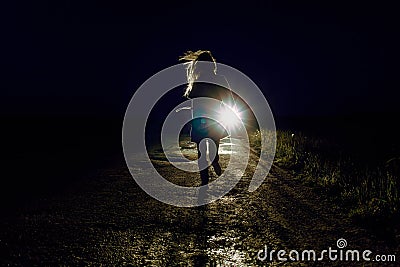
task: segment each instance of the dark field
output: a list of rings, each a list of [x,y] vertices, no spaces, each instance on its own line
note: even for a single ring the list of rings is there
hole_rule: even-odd
[[[2,170],[1,203],[1,210],[12,211],[24,204],[43,196],[56,195],[67,189],[75,190],[74,183],[82,179],[86,174],[94,171],[110,163],[116,155],[122,154],[121,143],[121,135],[122,119],[90,117],[16,117],[2,117],[2,144],[1,148]]]

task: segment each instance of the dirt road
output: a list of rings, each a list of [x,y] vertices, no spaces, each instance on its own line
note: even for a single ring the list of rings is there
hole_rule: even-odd
[[[257,255],[267,244],[268,250],[298,250],[311,249],[319,252],[330,247],[337,249],[337,239],[342,238],[347,240],[347,249],[371,250],[374,254],[396,254],[394,248],[387,246],[363,230],[353,225],[340,211],[340,207],[334,207],[324,196],[301,184],[283,170],[274,167],[259,189],[251,193],[246,190],[257,159],[253,154],[244,176],[234,189],[219,200],[205,206],[190,208],[180,208],[164,204],[150,197],[135,184],[121,156],[114,165],[103,167],[70,187],[72,189],[58,196],[32,203],[14,215],[10,215],[2,220],[0,238],[1,265],[91,265],[172,266],[257,266],[261,265],[346,266],[369,266],[372,262],[353,262],[329,261],[326,255],[324,262],[305,261],[295,262],[290,261],[278,262],[275,254],[273,262],[259,260]],[[160,172],[192,185],[200,184],[198,174],[193,173],[189,175],[174,174],[175,169],[161,157],[156,157],[153,162]],[[221,166],[225,167],[229,158],[229,149],[221,145]],[[190,157],[195,155],[196,149],[186,148],[184,152]],[[214,173],[212,180],[217,178]]]

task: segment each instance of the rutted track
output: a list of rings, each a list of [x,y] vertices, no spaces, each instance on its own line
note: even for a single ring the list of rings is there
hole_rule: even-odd
[[[386,254],[395,252],[392,248],[388,248],[371,237],[364,231],[356,227],[322,196],[317,194],[311,189],[299,183],[285,171],[275,166],[261,186],[253,193],[248,192],[247,188],[257,160],[257,156],[252,153],[248,167],[243,178],[233,190],[219,200],[205,206],[194,208],[179,208],[161,203],[150,197],[137,186],[131,177],[122,159],[114,165],[100,170],[75,186],[80,188],[55,198],[39,201],[22,210],[17,216],[11,216],[2,220],[0,234],[1,264],[20,265],[92,265],[99,265],[194,266],[256,266],[268,263],[272,265],[293,265],[293,262],[262,262],[257,259],[257,252],[266,245],[272,249],[283,249],[292,250],[312,249],[319,251],[331,247],[336,248],[336,240],[343,237],[347,240],[349,249],[368,249],[376,253]],[[198,174],[194,173],[185,176],[177,175],[177,170],[160,157],[153,162],[163,174],[180,179],[185,179],[187,184],[196,185],[200,183]],[[221,166],[225,167],[229,158],[229,153],[221,153]],[[324,261],[323,265],[344,265],[341,261],[334,262]],[[298,264],[320,266],[321,262],[303,262]],[[186,149],[189,158],[195,154],[195,149]],[[346,266],[356,263],[346,262]]]

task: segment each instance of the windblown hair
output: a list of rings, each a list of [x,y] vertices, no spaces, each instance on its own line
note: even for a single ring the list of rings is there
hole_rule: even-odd
[[[196,63],[199,61],[203,61],[206,58],[214,63],[214,74],[216,74],[217,68],[216,61],[214,57],[212,55],[210,51],[206,50],[197,50],[196,52],[190,51],[185,52],[184,55],[179,58],[180,61],[188,61],[184,63],[186,66],[187,74],[186,72],[187,77],[188,85],[183,96],[188,97],[193,87],[194,82],[197,80],[198,76],[195,72]]]

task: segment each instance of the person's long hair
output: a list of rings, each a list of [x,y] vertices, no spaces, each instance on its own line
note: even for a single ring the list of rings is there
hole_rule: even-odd
[[[216,61],[210,51],[206,50],[199,50],[195,52],[191,51],[189,51],[185,52],[184,55],[179,58],[180,61],[188,61],[184,63],[186,66],[186,72],[188,85],[184,93],[184,97],[188,97],[193,87],[194,82],[196,81],[198,77],[198,73],[195,73],[196,64],[198,61],[202,61],[205,57],[206,58],[214,63],[214,74],[216,74],[217,68]]]

